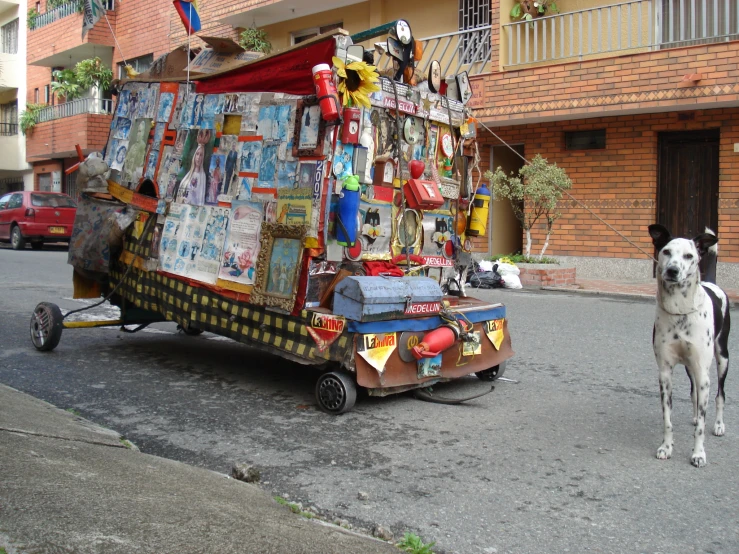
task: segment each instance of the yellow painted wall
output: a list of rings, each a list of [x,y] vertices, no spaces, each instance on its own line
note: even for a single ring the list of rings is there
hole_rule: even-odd
[[[641,12],[633,5],[630,13],[624,6],[619,14],[615,8],[610,10],[611,22],[609,27],[608,12],[600,10],[601,17],[599,25],[597,12],[592,12],[592,23],[588,12],[582,13],[582,21],[577,13],[570,18],[566,14],[603,6],[612,6],[618,2],[610,0],[558,0],[557,5],[562,17],[556,18],[555,29],[555,49],[556,61],[539,61],[526,64],[525,68],[577,60],[584,60],[612,56],[613,52],[602,52],[608,50],[618,50],[619,55],[627,53],[631,54],[646,50],[646,48],[625,48],[629,43],[629,28],[631,28],[631,43],[636,44],[636,37],[640,32],[641,44],[648,44],[650,40],[650,31],[646,17],[647,12],[646,1],[642,3]],[[551,34],[552,26],[551,20],[536,17],[532,23],[508,27],[504,25],[511,23],[510,10],[515,3],[500,0],[501,14],[500,69],[516,69],[522,66],[518,64],[518,49],[515,45],[520,44],[520,57],[526,58],[526,36],[528,36],[529,59],[533,59],[535,49],[537,59],[552,58]],[[509,65],[509,40],[513,45],[513,66]],[[537,47],[533,46],[535,34],[537,35]],[[618,31],[620,18],[620,44]],[[561,49],[564,41],[564,58]],[[563,37],[560,26],[564,24]],[[582,54],[580,54],[580,44],[582,40]],[[542,44],[546,35],[546,45]],[[638,24],[641,18],[641,31]]]
[[[396,19],[407,19],[415,37],[419,38],[458,31],[458,3],[453,0],[412,0],[405,2],[394,0],[370,0],[362,3],[299,18],[264,27],[273,46],[273,51],[281,51],[291,46],[291,33],[310,28],[341,22],[346,30],[351,33],[356,33]]]

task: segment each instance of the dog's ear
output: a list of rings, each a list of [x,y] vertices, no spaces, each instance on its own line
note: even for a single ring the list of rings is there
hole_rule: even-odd
[[[652,239],[653,244],[658,251],[661,251],[667,243],[669,243],[672,238],[670,233],[663,225],[659,224],[653,224],[648,226],[649,233]]]
[[[718,238],[715,234],[711,233],[702,233],[694,238],[693,240],[699,253],[701,257],[705,256],[711,247],[717,244]]]

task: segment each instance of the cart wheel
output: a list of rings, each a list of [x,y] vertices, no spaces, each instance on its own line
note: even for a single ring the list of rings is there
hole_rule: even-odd
[[[179,325],[178,324],[177,328],[187,335],[190,336],[198,336],[202,334],[204,330],[196,328],[192,327],[186,327]]]
[[[41,302],[35,309],[30,322],[30,329],[31,339],[36,349],[40,351],[51,351],[58,345],[63,331],[63,317],[60,308],[55,304],[51,303]]]
[[[340,414],[349,411],[354,405],[356,400],[357,390],[353,377],[349,374],[343,371],[333,371],[322,374],[317,381],[315,392],[316,398],[320,408],[324,411],[331,414]]]
[[[480,380],[489,382],[494,381],[501,377],[504,374],[506,366],[506,362],[503,362],[500,364],[485,370],[474,373]]]

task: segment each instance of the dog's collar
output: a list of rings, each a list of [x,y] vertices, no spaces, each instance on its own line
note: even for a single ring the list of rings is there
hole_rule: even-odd
[[[699,311],[697,307],[693,309],[688,311],[684,311],[672,312],[666,309],[663,305],[659,305],[659,308],[665,312],[670,315],[688,315],[692,313],[695,313]]]

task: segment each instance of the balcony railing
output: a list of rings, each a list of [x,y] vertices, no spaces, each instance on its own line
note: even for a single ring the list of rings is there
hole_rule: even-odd
[[[83,98],[60,104],[45,107],[39,110],[37,122],[41,123],[82,114],[94,114],[113,115],[113,101],[108,99],[104,100],[92,98]]]
[[[18,124],[12,123],[0,123],[0,136],[11,136],[18,135]]]
[[[75,0],[71,0],[71,1],[58,7],[37,16],[30,29],[34,30],[50,24],[69,16],[78,13],[82,13],[81,6],[82,2]],[[108,11],[114,10],[115,4],[114,5],[115,0],[102,0],[103,7]]]
[[[508,67],[535,63],[569,59],[579,59],[629,50],[651,50],[732,40],[736,39],[739,25],[739,0],[637,0],[517,22],[505,25],[503,38],[507,41],[507,58],[505,62]]]
[[[492,27],[488,25],[467,30],[450,33],[419,39],[423,46],[424,51],[423,58],[417,69],[425,75],[432,60],[439,60],[441,67],[441,77],[456,74],[462,71],[467,71],[469,75],[476,75],[489,70],[488,66],[491,56],[491,35]],[[391,66],[391,58],[385,54],[381,59],[378,65],[381,71]]]

